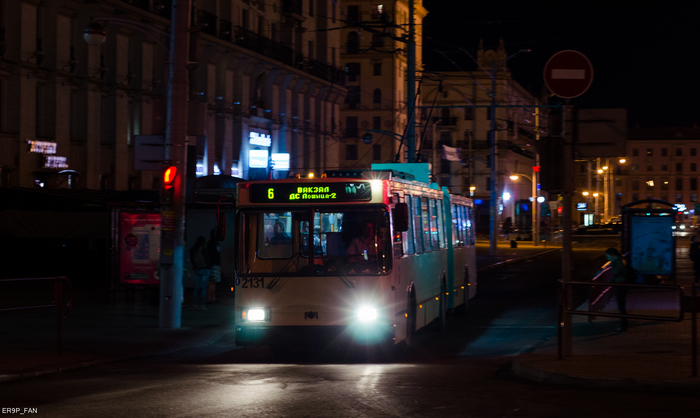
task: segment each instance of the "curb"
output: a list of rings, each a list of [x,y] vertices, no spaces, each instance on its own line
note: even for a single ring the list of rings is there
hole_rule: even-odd
[[[553,372],[549,372],[521,363],[516,359],[511,362],[511,370],[513,374],[521,378],[541,383],[548,384],[562,385],[586,388],[643,391],[649,391],[671,393],[676,393],[697,394],[700,390],[700,381],[679,382],[667,381],[640,380],[634,379],[598,378],[570,375]]]
[[[78,370],[93,367],[150,357],[165,355],[188,349],[199,347],[203,347],[217,343],[221,341],[228,341],[231,331],[221,331],[207,336],[200,341],[190,343],[181,347],[132,355],[134,356],[113,357],[66,364],[48,367],[44,369],[38,369],[23,371],[18,373],[6,374],[0,374],[0,383],[23,380],[46,375]]]
[[[503,267],[533,258],[534,258],[556,251],[560,251],[562,248],[551,248],[553,249],[544,250],[540,252],[528,255],[505,260],[503,261],[486,266],[477,270],[477,272],[485,272]]]

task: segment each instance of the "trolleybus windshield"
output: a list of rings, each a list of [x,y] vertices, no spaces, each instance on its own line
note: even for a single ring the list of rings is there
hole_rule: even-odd
[[[391,269],[392,257],[388,213],[385,207],[378,205],[364,205],[355,207],[325,206],[311,209],[285,208],[240,210],[238,218],[239,228],[237,271],[239,275],[314,276],[378,275],[388,273]]]

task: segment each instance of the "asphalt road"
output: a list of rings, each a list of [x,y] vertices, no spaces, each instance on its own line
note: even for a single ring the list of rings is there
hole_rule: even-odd
[[[428,331],[419,333],[415,347],[399,353],[363,355],[350,354],[347,347],[296,354],[285,357],[274,356],[266,347],[236,349],[231,340],[162,357],[155,357],[4,384],[0,391],[0,407],[36,408],[37,415],[51,417],[335,417],[619,417],[698,416],[700,399],[691,396],[557,387],[519,380],[509,373],[509,361],[516,355],[555,335],[556,311],[556,284],[561,272],[560,251],[478,277],[480,294],[472,300],[468,314],[450,316],[446,332]],[[603,250],[616,243],[599,237],[575,243],[573,279],[589,278],[603,261]]]

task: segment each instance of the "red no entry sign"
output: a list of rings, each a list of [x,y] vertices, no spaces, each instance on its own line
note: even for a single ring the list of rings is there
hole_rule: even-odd
[[[545,65],[544,74],[545,86],[555,95],[562,98],[572,98],[577,97],[584,93],[589,87],[593,78],[593,68],[587,57],[578,51],[570,50],[565,50],[557,53],[552,56]]]

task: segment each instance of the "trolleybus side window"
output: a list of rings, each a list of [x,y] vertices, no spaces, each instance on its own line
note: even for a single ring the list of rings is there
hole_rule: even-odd
[[[460,225],[460,229],[463,237],[462,244],[464,246],[469,246],[469,235],[468,221],[466,207],[462,206],[459,206]]]
[[[473,206],[468,206],[467,208],[466,206],[467,218],[467,230],[469,235],[468,245],[475,245],[475,236],[474,227],[475,227],[473,218],[474,214]]]
[[[457,217],[457,226],[459,238],[459,247],[465,246],[465,239],[464,220],[464,215],[463,206],[457,204],[455,216]]]
[[[408,230],[403,233],[404,251],[405,253],[410,255],[415,253],[414,230],[412,216],[412,200],[410,196],[406,196],[405,200],[407,205],[409,206]]]
[[[438,232],[439,226],[436,210],[436,202],[433,198],[428,201],[429,205],[430,231],[430,237],[431,245],[433,250],[437,250],[439,247],[439,236]]]
[[[445,227],[443,207],[443,203],[441,200],[437,200],[437,210],[436,208],[437,214],[438,230],[439,248],[446,248],[445,233]]]
[[[457,205],[452,204],[451,207],[451,221],[452,233],[453,247],[459,247],[459,240],[458,220]]]
[[[433,249],[431,247],[430,230],[429,211],[428,198],[420,198],[421,208],[421,217],[423,248],[424,252],[429,252]]]
[[[416,253],[420,253],[424,252],[423,239],[422,227],[421,222],[421,199],[416,196],[412,196],[412,203],[414,228],[414,237],[415,243]]]

